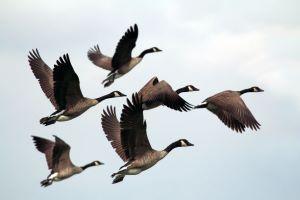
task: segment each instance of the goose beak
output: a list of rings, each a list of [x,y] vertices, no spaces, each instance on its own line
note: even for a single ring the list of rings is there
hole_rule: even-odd
[[[201,90],[195,87],[192,89],[195,91],[199,91]]]

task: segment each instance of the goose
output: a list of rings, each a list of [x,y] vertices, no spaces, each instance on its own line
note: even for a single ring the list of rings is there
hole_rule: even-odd
[[[82,172],[86,169],[95,166],[101,165],[105,164],[99,161],[94,161],[81,167],[75,166],[70,159],[69,152],[70,154],[70,146],[61,139],[54,135],[55,141],[53,141],[43,138],[35,136],[32,136],[33,141],[38,151],[45,154],[46,159],[48,167],[51,172],[45,180],[41,181],[41,186],[47,187],[53,183],[53,181],[60,181],[68,178],[74,175]]]
[[[29,53],[29,64],[33,73],[38,80],[41,87],[43,91],[54,107],[57,110],[48,117],[45,117],[40,120],[40,123],[47,126],[53,124],[57,121],[67,121],[79,116],[87,110],[92,107],[104,100],[110,98],[127,96],[118,91],[115,91],[101,97],[93,99],[84,97],[81,91],[79,79],[72,66],[68,54],[63,55],[63,57],[60,57],[55,66],[53,71],[42,59],[40,55],[37,49]]]
[[[188,85],[179,89],[175,91],[172,88],[167,82],[163,80],[159,81],[157,77],[153,77],[138,93],[138,95],[143,97],[143,109],[146,110],[152,109],[157,107],[161,105],[165,105],[170,108],[181,112],[182,111],[189,111],[192,107],[192,105],[179,96],[180,93],[185,92],[199,91],[200,90],[192,85]]]
[[[210,97],[205,100],[199,105],[193,108],[206,108],[217,116],[223,123],[234,131],[242,133],[246,127],[255,130],[259,129],[261,125],[257,121],[252,114],[240,96],[243,94],[250,92],[263,92],[263,90],[256,86],[250,88],[238,91],[227,90],[214,95]]]
[[[114,178],[113,183],[117,183],[122,181],[126,175],[136,175],[152,167],[153,166],[175,148],[192,146],[194,145],[185,139],[180,139],[166,147],[165,149],[160,151],[152,149],[151,145],[148,139],[146,131],[146,122],[143,115],[142,102],[141,98],[135,93],[132,97],[132,103],[127,98],[127,105],[123,106],[120,122],[117,120],[115,108],[111,106],[104,110],[102,116],[102,127],[107,138],[116,152],[126,164],[121,167],[118,172],[111,174]]]
[[[163,50],[158,49],[160,48],[154,47],[150,48],[143,51],[136,57],[132,57],[131,54],[133,49],[136,45],[136,43],[138,36],[138,27],[135,23],[134,26],[130,26],[122,37],[118,43],[114,54],[112,58],[103,54],[102,53],[98,45],[95,46],[88,51],[87,55],[90,61],[97,66],[106,70],[109,70],[110,72],[107,77],[102,83],[106,87],[110,86],[114,81],[115,79],[119,78],[133,69],[136,65],[140,63],[144,56],[149,53],[159,52]]]

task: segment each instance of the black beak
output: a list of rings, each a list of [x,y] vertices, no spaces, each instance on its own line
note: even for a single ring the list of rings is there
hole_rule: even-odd
[[[193,90],[195,91],[199,91],[201,90],[195,87],[193,87]]]
[[[190,143],[188,144],[186,145],[188,146],[194,146],[194,144]]]

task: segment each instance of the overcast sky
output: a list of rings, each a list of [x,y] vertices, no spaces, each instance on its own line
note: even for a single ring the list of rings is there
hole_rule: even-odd
[[[129,3],[114,1],[72,1],[2,0],[0,4],[0,35],[1,111],[1,197],[5,199],[107,199],[128,198],[135,199],[203,199],[207,200],[224,199],[234,200],[239,199],[251,200],[256,199],[299,199],[300,171],[300,127],[299,123],[300,107],[299,77],[300,73],[300,32],[299,1],[294,0],[212,1],[133,1]],[[162,107],[146,112],[149,139],[154,149],[162,149],[177,139],[186,138],[196,146],[176,149],[154,167],[139,175],[126,177],[121,184],[112,185],[110,175],[124,164],[112,149],[103,133],[100,122],[100,115],[107,104],[117,106],[117,114],[120,115],[125,98],[110,99],[91,109],[83,115],[71,121],[46,127],[39,124],[39,119],[52,113],[54,109],[41,90],[29,67],[27,59],[28,51],[34,48],[38,48],[43,59],[51,68],[60,55],[69,53],[72,64],[80,79],[83,94],[88,97],[98,97],[117,89],[129,95],[138,90],[153,76],[166,80],[172,85],[174,89],[190,84],[200,88],[199,92],[181,94],[185,99],[194,104],[202,102],[206,97],[227,89],[238,90],[257,85],[266,91],[262,93],[248,94],[242,96],[256,118],[262,125],[260,131],[256,132],[249,130],[242,134],[236,134],[226,127],[212,114],[206,110],[196,110],[186,113],[181,113]],[[128,27],[135,23],[139,25],[139,37],[132,55],[137,55],[144,49],[155,46],[164,51],[160,53],[147,55],[140,65],[125,76],[118,80],[110,87],[104,89],[100,83],[108,72],[94,66],[87,58],[86,54],[89,48],[98,43],[104,54],[112,55],[118,41]],[[94,160],[101,160],[106,165],[88,169],[83,173],[62,182],[56,183],[46,189],[40,187],[39,182],[47,177],[49,173],[44,156],[35,149],[30,137],[32,134],[52,139],[53,134],[59,136],[72,146],[71,157],[75,164],[83,165]]]

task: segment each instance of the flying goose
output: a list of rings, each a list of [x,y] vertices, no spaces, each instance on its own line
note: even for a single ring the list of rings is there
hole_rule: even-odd
[[[146,110],[155,108],[161,105],[165,105],[170,108],[179,111],[187,111],[191,109],[193,106],[178,95],[179,94],[183,92],[199,91],[200,90],[191,85],[186,86],[175,91],[172,88],[167,82],[163,80],[159,81],[157,77],[153,77],[138,93],[138,95],[143,97],[143,109]]]
[[[240,96],[248,92],[261,92],[265,91],[256,86],[250,88],[239,91],[233,91],[229,90],[221,92],[204,100],[202,104],[194,107],[195,108],[206,108],[213,113],[218,116],[218,117],[223,123],[234,131],[242,133],[246,127],[250,128],[253,130],[258,130],[260,125],[254,117]]]
[[[102,54],[100,50],[98,44],[89,50],[87,54],[89,59],[97,66],[104,69],[109,70],[110,72],[107,77],[102,83],[106,87],[110,86],[114,81],[116,79],[122,76],[127,73],[131,70],[139,63],[140,63],[144,56],[149,53],[158,52],[162,51],[159,48],[155,47],[150,48],[143,51],[139,56],[135,57],[131,57],[132,50],[136,46],[136,42],[138,37],[138,26],[135,24],[134,26],[129,28],[119,41],[114,54],[112,58]]]
[[[111,175],[114,177],[113,183],[117,183],[123,180],[126,175],[136,175],[153,166],[167,155],[172,150],[177,147],[181,147],[194,146],[190,142],[185,139],[181,139],[169,145],[163,150],[159,151],[152,149],[146,133],[146,121],[144,121],[141,98],[135,93],[132,97],[132,103],[127,98],[127,105],[123,106],[120,122],[117,120],[115,108],[111,107],[107,107],[107,110],[102,113],[102,127],[107,138],[116,152],[126,164],[119,169],[119,171]]]
[[[40,124],[49,125],[54,123],[57,121],[67,121],[79,116],[91,107],[96,105],[102,101],[109,98],[120,97],[125,95],[118,91],[111,92],[110,94],[105,95],[98,98],[92,99],[84,97],[81,91],[80,86],[79,79],[72,66],[69,58],[68,54],[64,55],[58,59],[53,71],[51,69],[42,59],[37,49],[29,53],[29,64],[35,76],[39,81],[40,86],[54,107],[57,110],[48,117],[45,117],[40,120]]]
[[[51,185],[55,181],[60,181],[80,173],[86,169],[93,166],[104,165],[99,161],[94,161],[81,167],[75,166],[70,159],[69,152],[70,154],[70,146],[57,136],[54,135],[55,141],[53,141],[36,136],[32,136],[33,141],[38,151],[45,154],[46,159],[48,167],[51,172],[45,180],[41,181],[41,186],[45,187]]]

